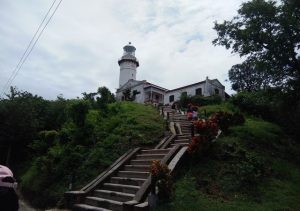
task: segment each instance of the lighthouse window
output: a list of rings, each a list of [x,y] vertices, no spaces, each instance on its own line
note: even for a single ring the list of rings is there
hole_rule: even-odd
[[[170,95],[172,96],[169,96],[169,102],[173,102],[174,100],[174,95]]]

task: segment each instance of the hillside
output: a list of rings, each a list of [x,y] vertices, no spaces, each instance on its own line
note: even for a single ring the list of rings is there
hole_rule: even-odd
[[[63,193],[68,190],[71,181],[74,190],[80,188],[88,182],[93,179],[121,155],[131,148],[141,146],[145,147],[154,145],[163,137],[164,122],[155,109],[151,106],[147,106],[130,102],[117,102],[108,105],[104,110],[94,109],[88,109],[84,118],[83,124],[80,124],[79,117],[70,116],[59,130],[43,131],[39,133],[40,139],[33,142],[30,146],[33,154],[29,169],[25,172],[21,178],[21,189],[24,196],[33,206],[41,208],[53,207],[59,205],[59,200],[63,198]],[[85,102],[80,100],[70,104],[73,110],[84,110]]]
[[[199,157],[195,158],[190,158],[185,167],[181,170],[176,182],[174,195],[170,203],[158,206],[157,210],[257,210],[299,210],[300,188],[299,148],[287,137],[282,129],[275,124],[250,116],[246,116],[246,120],[243,125],[230,127],[228,133],[221,135],[217,141],[212,144],[210,148]],[[230,104],[225,104],[221,105],[201,106],[200,114],[203,116],[219,111],[233,112],[239,109]]]

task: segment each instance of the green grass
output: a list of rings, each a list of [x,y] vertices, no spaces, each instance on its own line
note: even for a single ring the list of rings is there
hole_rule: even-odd
[[[238,108],[233,106],[232,105],[232,104],[227,103],[223,103],[221,104],[213,105],[201,106],[198,111],[201,118],[205,118],[210,116],[212,114],[220,111],[232,113],[236,112],[240,112]]]
[[[265,183],[259,187],[259,201],[257,198],[253,199],[244,194],[237,193],[231,199],[224,199],[224,197],[220,197],[208,194],[202,191],[196,181],[196,177],[193,176],[193,173],[188,173],[176,182],[176,190],[172,202],[168,204],[160,205],[156,210],[160,211],[165,210],[170,210],[179,211],[186,210],[190,211],[211,210],[250,210],[259,210],[263,211],[272,210],[300,210],[300,170],[298,166],[277,160],[274,163],[281,166],[281,173],[291,175],[284,179],[271,178]]]
[[[157,111],[153,107],[129,102],[118,102],[108,105],[107,110],[89,110],[85,120],[85,125],[80,128],[76,127],[72,122],[68,121],[64,125],[58,132],[63,135],[65,141],[59,140],[55,142],[44,152],[39,154],[33,153],[33,159],[30,167],[21,178],[21,189],[24,196],[35,207],[42,208],[55,207],[58,201],[63,198],[63,193],[68,190],[68,186],[71,180],[71,176],[74,176],[74,183],[75,189],[79,189],[88,183],[98,175],[121,155],[129,149],[136,147],[146,147],[153,146],[161,140],[164,129],[164,121]],[[74,133],[77,133],[85,139],[73,140]]]
[[[172,210],[176,211],[187,210],[191,211],[195,210],[259,210],[263,211],[267,210],[300,210],[300,184],[299,147],[292,144],[286,136],[281,128],[275,124],[251,117],[247,117],[244,125],[231,127],[228,134],[221,136],[202,157],[190,160],[181,170],[179,178],[176,182],[176,189],[173,197],[170,203],[161,205],[155,210]],[[204,106],[200,109],[206,109],[207,113],[219,111],[236,112],[236,110],[225,104],[222,105]]]

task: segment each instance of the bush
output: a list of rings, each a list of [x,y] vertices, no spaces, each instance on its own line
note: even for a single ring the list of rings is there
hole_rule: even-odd
[[[105,111],[99,110],[88,110],[84,116],[80,115],[76,117],[72,116],[69,119],[58,132],[54,131],[45,131],[41,132],[40,137],[47,140],[51,145],[46,144],[46,141],[39,140],[34,142],[31,146],[34,149],[39,149],[41,152],[33,157],[30,168],[26,170],[21,179],[21,190],[26,199],[31,202],[33,206],[40,208],[54,207],[59,200],[63,197],[63,193],[68,190],[69,183],[73,177],[73,185],[76,189],[81,187],[93,179],[121,155],[131,148],[135,147],[155,144],[159,142],[164,129],[164,121],[153,107],[143,105],[130,102],[118,102],[108,105]]]
[[[190,101],[193,105],[200,106],[212,105],[221,104],[222,102],[222,98],[218,95],[209,96],[205,97],[203,96],[195,95],[190,98]]]
[[[233,96],[230,100],[230,102],[241,109],[241,111],[248,113],[257,117],[261,117],[265,119],[269,119],[269,120],[273,118],[274,108],[275,106],[272,98],[267,92],[261,91],[259,92],[241,92]]]
[[[171,172],[167,165],[163,164],[161,164],[159,160],[154,160],[151,165],[150,170],[152,178],[152,183],[153,181],[156,185],[158,189],[158,195],[159,199],[163,202],[169,201],[171,198],[174,191],[174,188],[172,179]]]
[[[228,133],[228,128],[231,126],[244,124],[245,120],[243,116],[244,115],[242,115],[238,113],[230,114],[232,113],[222,112],[217,112],[211,115],[213,116],[209,117],[214,120],[218,125],[218,126],[224,133]]]

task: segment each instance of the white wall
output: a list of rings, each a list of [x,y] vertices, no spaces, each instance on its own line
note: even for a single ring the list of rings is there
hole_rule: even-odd
[[[141,93],[139,94],[137,94],[135,100],[135,102],[140,103],[144,103],[144,97],[145,99],[144,95],[144,91],[143,86],[144,88],[143,84],[139,84],[141,85],[136,86],[131,89],[131,95],[135,89],[136,90]]]
[[[120,71],[119,84],[119,88],[124,85],[127,81],[131,79],[136,80],[136,70],[137,66],[136,63],[129,61],[123,61],[120,65]]]
[[[205,96],[210,96],[215,94],[215,89],[218,89],[219,91],[219,95],[223,98],[221,99],[225,99],[225,93],[224,89],[216,84],[215,84],[208,82],[209,83],[205,82],[207,83],[203,83],[196,85],[184,88],[166,93],[165,96],[164,100],[164,104],[171,104],[174,102],[179,100],[181,95],[183,92],[187,92],[188,97],[189,96],[193,96],[196,95],[196,89],[201,88],[202,88],[202,95]],[[172,95],[174,95],[174,101],[172,102],[169,101],[169,97]]]

